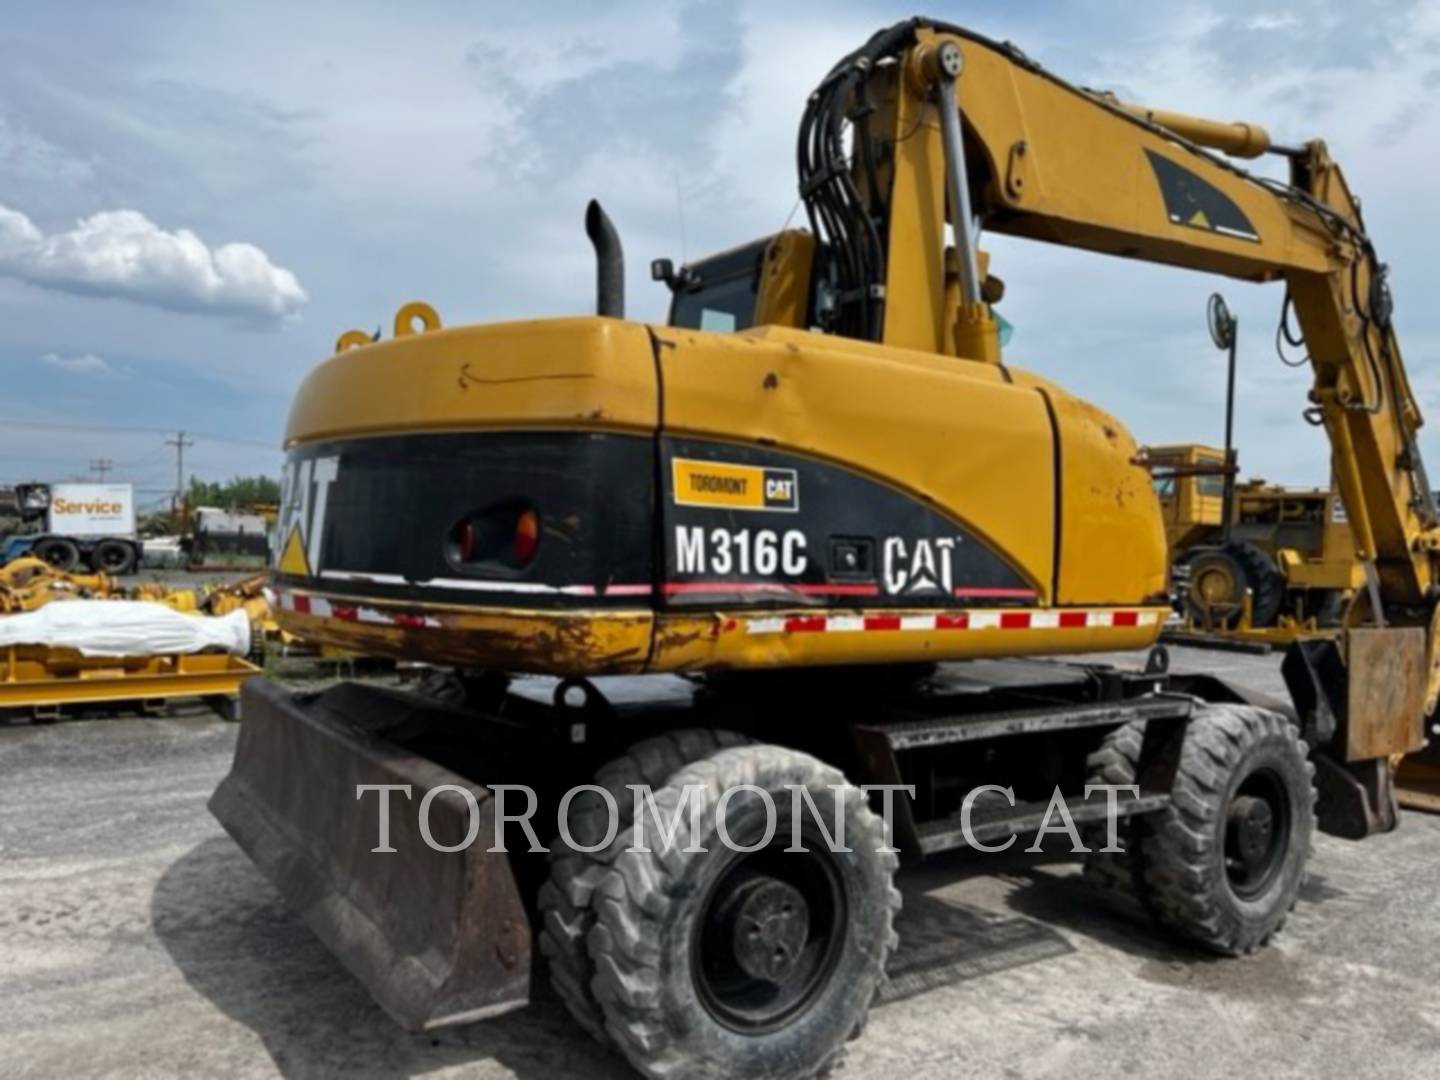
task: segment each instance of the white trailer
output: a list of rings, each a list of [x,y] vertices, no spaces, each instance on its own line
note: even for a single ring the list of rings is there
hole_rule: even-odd
[[[117,575],[129,574],[140,564],[144,548],[137,535],[134,492],[131,484],[64,483],[51,485],[37,484],[24,485],[24,500],[15,500],[22,522],[36,518],[43,505],[43,530],[9,536],[0,547],[0,565],[22,555],[31,554],[66,572],[82,567]]]
[[[136,518],[133,487],[129,484],[66,483],[52,485],[47,517],[49,533],[77,537],[109,537],[134,539],[136,532]]]

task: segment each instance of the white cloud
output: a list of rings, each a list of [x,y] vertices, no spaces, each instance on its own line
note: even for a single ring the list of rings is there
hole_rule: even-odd
[[[1300,19],[1296,14],[1289,12],[1283,13],[1262,13],[1249,17],[1244,24],[1246,29],[1254,31],[1271,31],[1291,28],[1300,25]]]
[[[48,366],[71,374],[100,375],[110,375],[115,373],[113,367],[100,356],[89,352],[66,356],[55,352],[47,352],[41,358],[41,362]]]
[[[210,313],[253,320],[270,321],[292,318],[309,298],[291,271],[274,265],[264,251],[249,243],[230,243],[211,248],[190,230],[165,231],[138,211],[126,209],[100,212],[80,220],[72,230],[46,235],[23,213],[0,204],[0,273],[34,285],[80,295],[119,298],[183,313]]]

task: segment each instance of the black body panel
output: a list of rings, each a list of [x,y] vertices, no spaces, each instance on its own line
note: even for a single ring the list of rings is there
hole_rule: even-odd
[[[277,558],[277,580],[299,585],[322,583],[326,593],[473,605],[574,608],[577,594],[596,606],[635,605],[638,589],[643,605],[653,581],[654,440],[648,437],[579,432],[504,432],[421,434],[336,441],[297,448],[288,459]],[[468,565],[456,558],[448,539],[466,517],[513,505],[532,507],[539,517],[540,535],[533,560],[521,570],[497,564]],[[285,572],[286,550],[292,529],[298,527],[308,554],[317,551],[312,532],[319,525],[321,536],[310,578]],[[606,595],[613,585],[629,586],[623,595]],[[379,579],[359,581],[347,576],[369,574]]]
[[[663,438],[661,467],[666,604],[679,607],[782,605],[868,607],[942,607],[1034,603],[1034,588],[992,548],[926,503],[844,468],[768,448],[693,439]]]

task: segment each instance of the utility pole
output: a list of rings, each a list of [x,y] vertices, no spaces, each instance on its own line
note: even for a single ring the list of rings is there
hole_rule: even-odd
[[[113,470],[113,463],[111,459],[92,459],[90,463],[90,468],[96,479],[103,483],[107,473]]]
[[[194,440],[183,431],[178,431],[175,438],[165,440],[165,445],[176,447],[177,459],[176,487],[173,510],[178,513],[184,497],[184,471],[183,467],[184,449],[194,445]]]

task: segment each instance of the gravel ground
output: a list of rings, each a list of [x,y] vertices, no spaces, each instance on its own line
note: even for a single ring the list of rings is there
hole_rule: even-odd
[[[236,728],[199,712],[160,720],[123,718],[0,730],[0,1076],[309,1076],[625,1077],[625,1067],[577,1033],[538,979],[535,1003],[523,1012],[426,1038],[397,1030],[290,912],[205,810],[205,800],[229,765]],[[935,1077],[1417,1077],[1440,1075],[1440,1014],[1434,1005],[1440,958],[1440,818],[1409,814],[1398,832],[1359,845],[1320,837],[1302,902],[1276,945],[1251,959],[1217,962],[1154,933],[1134,912],[1081,886],[1074,864],[1039,856],[982,860],[950,856],[903,873],[902,949],[892,966],[892,989],[850,1054],[842,1076]],[[1176,667],[1209,667],[1275,693],[1276,659],[1176,649]]]

